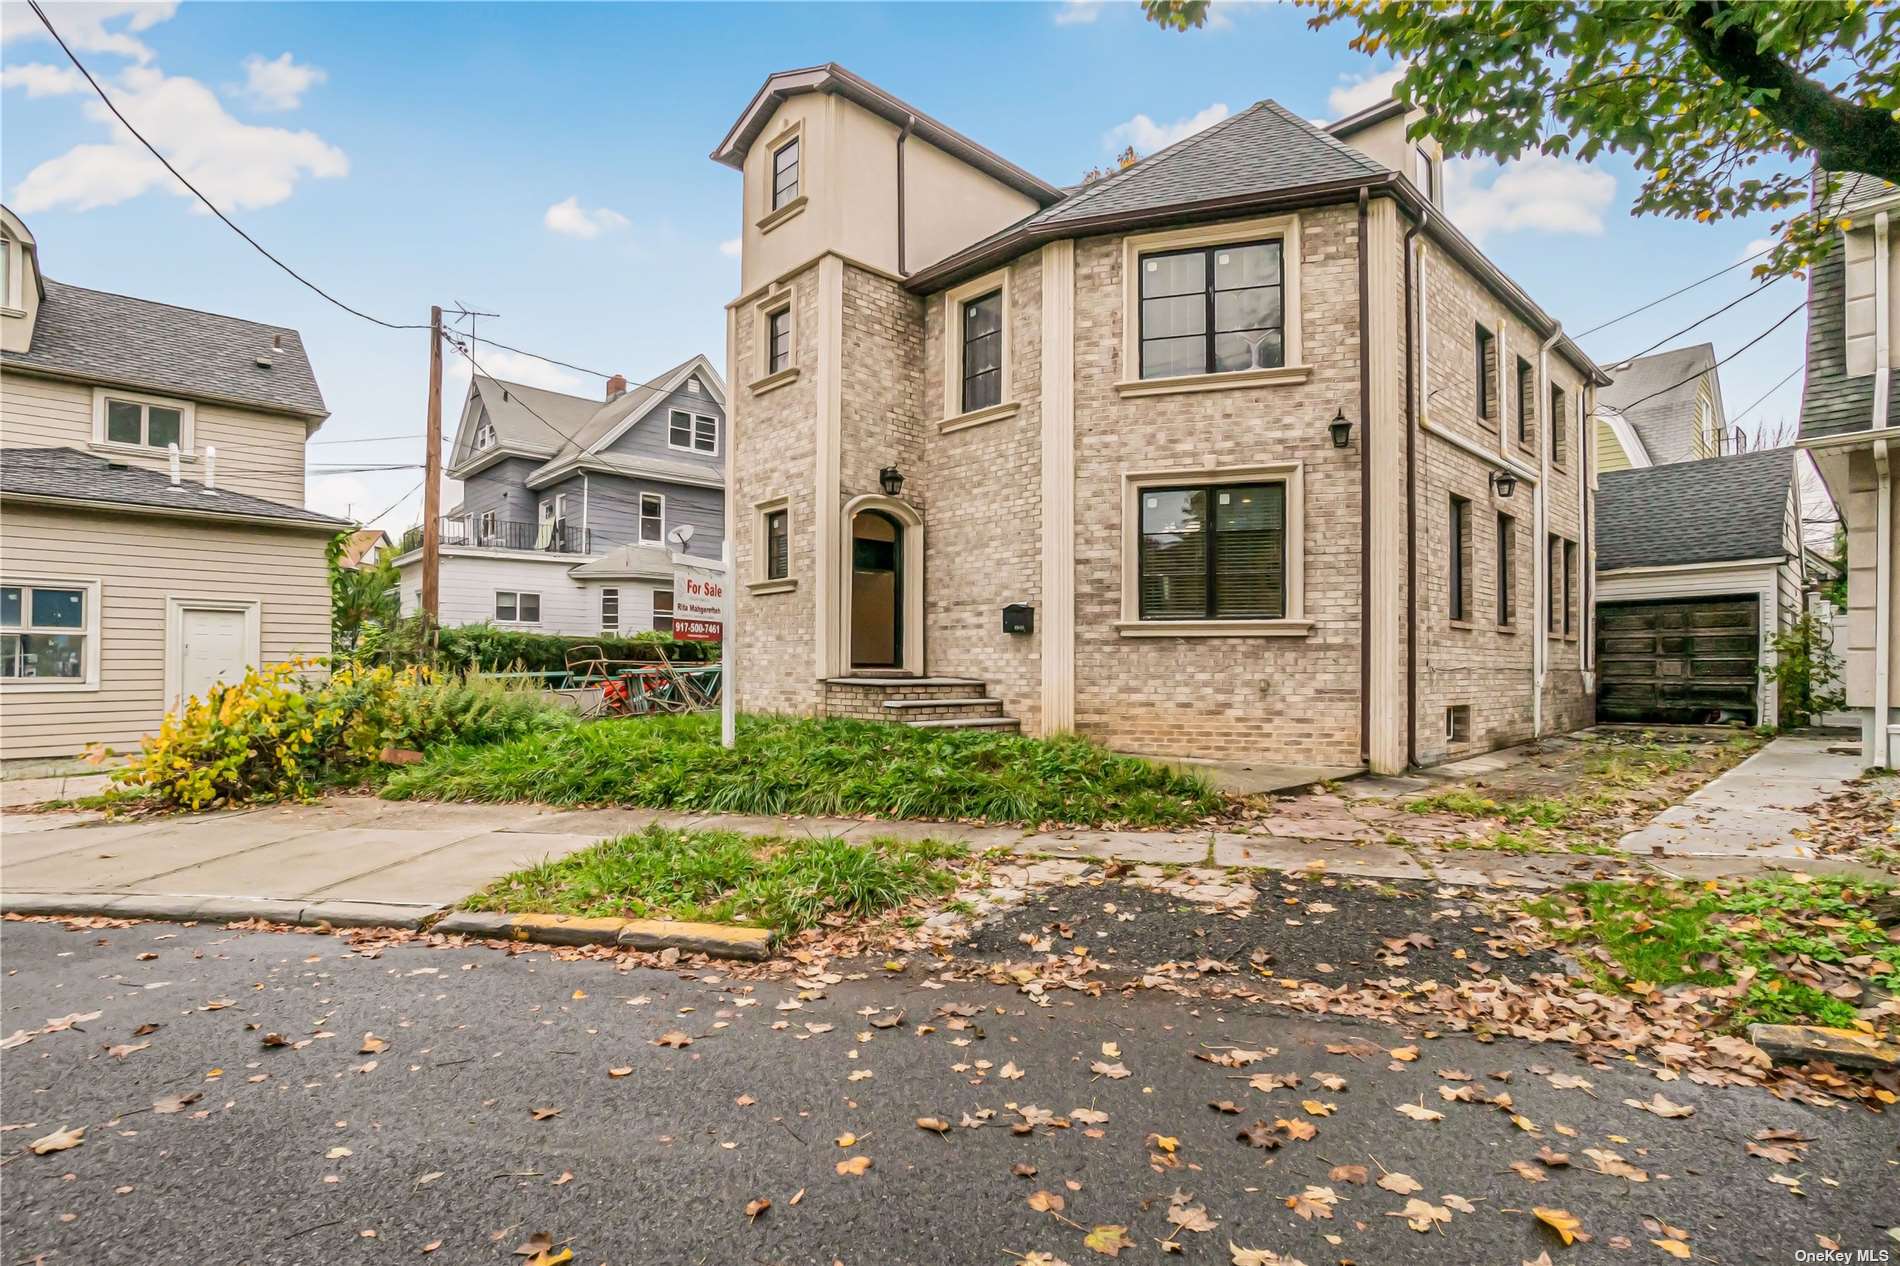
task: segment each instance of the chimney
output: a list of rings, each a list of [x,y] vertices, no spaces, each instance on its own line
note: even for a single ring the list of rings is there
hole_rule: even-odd
[[[605,387],[605,399],[610,402],[626,392],[629,388],[626,378],[620,374],[615,374],[607,380]]]

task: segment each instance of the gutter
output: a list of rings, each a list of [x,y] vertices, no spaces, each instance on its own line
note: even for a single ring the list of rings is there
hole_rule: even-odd
[[[252,398],[210,393],[197,388],[183,388],[173,384],[156,383],[130,378],[110,377],[91,371],[70,370],[17,360],[11,352],[4,361],[4,369],[8,373],[95,386],[115,387],[203,403],[225,405],[260,412],[300,419],[311,425],[310,434],[332,414],[326,409],[311,409]]]
[[[1876,495],[1873,710],[1867,757],[1875,767],[1890,768],[1893,764],[1892,698],[1894,525],[1893,520],[1893,472],[1888,437],[1881,435],[1872,445],[1876,477]],[[1890,294],[1891,242],[1889,213],[1883,209],[1875,217],[1875,261],[1876,363],[1872,420],[1874,431],[1883,432],[1889,428],[1889,400],[1891,380],[1891,355]]]
[[[1538,382],[1542,398],[1533,405],[1544,424],[1539,426],[1539,482],[1533,490],[1537,546],[1542,551],[1544,579],[1541,589],[1544,603],[1551,604],[1555,577],[1548,574],[1550,567],[1549,534],[1550,508],[1547,490],[1550,474],[1552,424],[1548,418],[1550,391],[1548,362],[1550,350],[1562,336],[1561,324],[1557,323],[1540,346],[1538,354]],[[1534,642],[1533,719],[1533,738],[1543,734],[1542,696],[1550,660],[1548,629],[1557,612],[1550,608]],[[1579,577],[1582,571],[1584,559],[1579,549]],[[1579,617],[1581,621],[1581,602],[1579,594]]]
[[[1369,324],[1369,187],[1361,186],[1357,195],[1357,252],[1359,339],[1360,495],[1359,502],[1360,526],[1359,590],[1360,620],[1360,761],[1369,765],[1370,753],[1371,696],[1370,692],[1371,646],[1370,556],[1372,546],[1370,520],[1371,448],[1371,419],[1368,413],[1370,387]]]
[[[897,226],[896,257],[897,271],[900,277],[909,275],[906,265],[906,158],[907,142],[915,127],[916,121],[914,114],[907,114],[905,123],[898,135],[896,145],[896,214]]]
[[[1418,574],[1417,511],[1417,449],[1418,445],[1417,382],[1422,355],[1416,335],[1423,323],[1418,318],[1418,308],[1422,295],[1422,260],[1419,295],[1414,294],[1414,241],[1426,221],[1420,218],[1407,231],[1403,240],[1403,285],[1406,344],[1405,380],[1406,468],[1407,575],[1406,590],[1406,752],[1408,768],[1417,767],[1418,623],[1417,579]]]
[[[287,530],[301,530],[331,535],[354,528],[355,524],[340,520],[313,521],[306,519],[290,519],[240,513],[220,513],[162,506],[83,498],[66,498],[7,492],[0,492],[0,502],[57,509],[83,509],[118,515],[132,515],[263,526]]]

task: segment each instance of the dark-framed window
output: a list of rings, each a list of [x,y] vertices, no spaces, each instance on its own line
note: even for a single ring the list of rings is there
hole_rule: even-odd
[[[1471,604],[1470,534],[1471,530],[1470,503],[1468,499],[1454,495],[1449,499],[1448,542],[1449,618],[1453,621],[1461,622],[1470,620]]]
[[[967,412],[999,404],[1002,398],[1003,292],[999,289],[962,303],[962,358],[961,411]]]
[[[1562,388],[1553,383],[1550,389],[1550,418],[1552,461],[1560,465],[1566,461],[1567,437],[1566,397]]]
[[[1498,514],[1496,522],[1497,621],[1500,626],[1512,626],[1515,622],[1516,581],[1515,540],[1516,523],[1512,515]]]
[[[1545,564],[1548,581],[1548,605],[1547,630],[1554,635],[1562,630],[1567,599],[1564,593],[1562,538],[1553,532],[1548,536]]]
[[[1563,543],[1562,554],[1564,598],[1562,622],[1564,635],[1569,636],[1576,632],[1578,586],[1577,581],[1577,542],[1566,539]]]
[[[1279,619],[1286,617],[1286,482],[1273,482],[1137,489],[1140,523],[1138,553],[1140,620]]]
[[[1496,377],[1496,342],[1493,333],[1481,325],[1476,325],[1475,333],[1476,406],[1478,418],[1489,420],[1495,417],[1496,403],[1494,396]]]
[[[674,631],[674,592],[670,588],[654,590],[652,601],[653,614],[652,625],[654,631],[670,634]]]
[[[1517,438],[1520,445],[1531,445],[1534,432],[1535,410],[1535,396],[1533,368],[1529,361],[1519,356],[1516,360],[1515,395]]]
[[[1431,156],[1423,146],[1418,146],[1415,151],[1420,173],[1419,188],[1427,201],[1436,205],[1438,201],[1435,185],[1434,172]]]
[[[799,190],[800,151],[798,138],[794,138],[773,152],[772,161],[773,187],[771,210],[778,210],[797,198]]]
[[[791,366],[792,346],[792,315],[789,306],[770,313],[767,318],[767,374],[776,373]]]
[[[765,579],[770,580],[786,579],[789,575],[789,512],[785,508],[769,511],[765,516]]]
[[[1283,366],[1285,359],[1282,241],[1268,240],[1140,255],[1139,376],[1144,379]]]

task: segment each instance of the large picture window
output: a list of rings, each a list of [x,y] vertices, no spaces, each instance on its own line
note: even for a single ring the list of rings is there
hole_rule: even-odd
[[[0,679],[7,682],[38,681],[78,685],[88,679],[91,660],[89,640],[97,635],[94,588],[86,584],[35,583],[0,585]]]
[[[1281,619],[1287,615],[1286,483],[1276,482],[1139,489],[1139,616],[1140,620]]]
[[[1002,398],[1003,310],[1003,293],[999,289],[963,303],[962,307],[961,408],[965,413],[999,404]]]
[[[1273,240],[1140,255],[1140,377],[1145,379],[1284,366],[1285,350],[1282,242]]]

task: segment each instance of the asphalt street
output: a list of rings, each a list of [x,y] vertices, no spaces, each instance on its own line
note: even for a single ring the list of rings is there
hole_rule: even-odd
[[[1155,991],[1051,992],[1046,1006],[1012,987],[936,981],[922,960],[897,973],[861,963],[803,999],[792,981],[745,982],[483,947],[391,946],[366,955],[342,937],[149,924],[77,930],[51,922],[0,924],[0,1031],[38,1033],[0,1053],[0,1222],[7,1263],[521,1263],[536,1232],[575,1263],[956,1264],[1004,1266],[1042,1252],[1075,1266],[1112,1260],[1084,1241],[1098,1226],[1127,1228],[1118,1261],[1230,1262],[1234,1245],[1322,1263],[1517,1265],[1547,1251],[1555,1263],[1675,1261],[1667,1240],[1706,1263],[1791,1263],[1830,1244],[1900,1254],[1900,1136],[1891,1113],[1803,1107],[1758,1092],[1658,1081],[1647,1069],[1587,1066],[1560,1045],[1442,1038],[1371,1023],[1319,1021]],[[1565,1210],[1590,1239],[1566,1245],[1533,1209]],[[1661,1092],[1694,1115],[1669,1119],[1624,1104]],[[1778,1160],[1746,1150],[1762,1130],[1791,1131]],[[83,1125],[83,1142],[35,1156],[28,1144]],[[1440,1091],[1510,1097],[1511,1105],[1444,1099]]]

